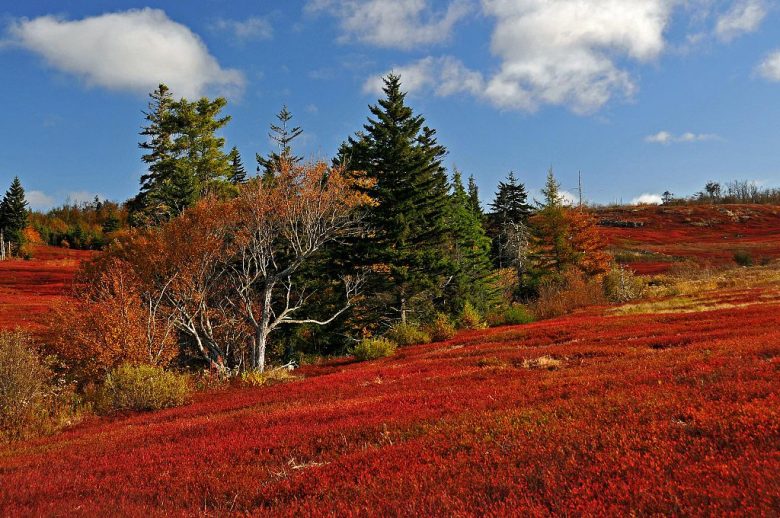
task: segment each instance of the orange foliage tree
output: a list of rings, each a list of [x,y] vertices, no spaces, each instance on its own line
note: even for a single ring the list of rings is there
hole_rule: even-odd
[[[238,368],[264,369],[269,335],[281,325],[298,324],[326,325],[350,308],[362,282],[360,276],[344,275],[345,304],[326,318],[311,318],[306,315],[311,292],[296,274],[328,244],[361,232],[361,207],[372,202],[364,193],[368,181],[363,176],[317,163],[302,166],[285,164],[272,181],[256,179],[242,186],[237,198],[228,201],[208,197],[159,228],[134,231],[117,238],[109,250],[89,266],[83,277],[84,286],[75,311],[62,312],[60,328],[66,328],[57,341],[61,356],[82,366],[83,371],[96,375],[123,361],[161,363],[171,358],[172,346],[178,343],[219,369]]]
[[[177,350],[172,323],[159,309],[161,301],[150,298],[143,282],[129,264],[115,257],[106,257],[87,264],[80,274],[77,300],[61,304],[53,313],[51,344],[54,351],[66,364],[71,373],[79,380],[100,379],[113,368],[123,363],[143,363],[166,365],[175,357]]]
[[[241,315],[253,330],[250,367],[263,371],[269,334],[283,324],[326,325],[334,320],[351,306],[361,284],[361,277],[346,275],[342,277],[347,302],[327,318],[321,319],[308,318],[300,314],[312,293],[307,293],[305,283],[296,285],[294,274],[329,243],[361,232],[359,208],[374,203],[364,194],[371,181],[361,174],[352,172],[348,175],[340,168],[330,168],[322,162],[301,167],[287,162],[272,181],[253,181],[243,188],[236,202],[238,252],[232,274],[234,293],[239,296]]]

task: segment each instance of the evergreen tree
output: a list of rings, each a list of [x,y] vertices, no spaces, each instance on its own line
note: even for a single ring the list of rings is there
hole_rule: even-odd
[[[468,179],[468,197],[469,207],[473,212],[481,217],[483,214],[481,203],[479,197],[479,193],[477,184],[473,175],[470,175]]]
[[[24,190],[18,177],[15,177],[10,187],[0,203],[0,228],[3,232],[4,238],[12,243],[18,248],[23,243],[23,230],[27,226],[29,213]]]
[[[491,242],[485,233],[479,213],[475,212],[472,199],[463,186],[460,172],[456,170],[453,175],[452,190],[450,197],[451,206],[448,219],[448,226],[451,232],[451,246],[450,255],[452,263],[451,281],[447,283],[446,293],[450,309],[453,313],[462,309],[466,302],[485,312],[493,298],[489,284],[491,269],[489,254]]]
[[[492,254],[497,267],[502,268],[510,265],[512,254],[508,249],[510,232],[517,224],[526,224],[532,210],[527,201],[527,193],[524,185],[515,178],[514,172],[510,171],[506,180],[499,183],[494,200],[490,205],[491,211],[488,218],[489,222],[489,234],[493,241]]]
[[[242,162],[238,149],[234,146],[228,155],[228,158],[230,166],[229,180],[233,185],[237,185],[246,182],[246,171]]]
[[[141,186],[139,194],[130,202],[131,219],[135,225],[142,225],[151,220],[156,220],[159,212],[159,204],[164,202],[160,197],[162,186],[172,178],[176,171],[177,155],[173,139],[176,129],[176,123],[174,109],[174,100],[169,88],[165,84],[160,84],[157,89],[149,95],[150,99],[147,112],[143,113],[148,124],[142,128],[140,135],[145,138],[138,146],[146,152],[142,157],[142,161],[147,165],[147,173],[141,176]]]
[[[542,209],[554,209],[563,207],[564,199],[560,192],[560,183],[555,179],[552,167],[548,171],[545,186],[541,190],[543,197],[541,204]]]
[[[117,231],[121,226],[121,221],[113,210],[109,212],[109,213],[102,225],[102,233],[107,234]]]
[[[447,150],[436,142],[435,131],[425,126],[423,117],[415,114],[406,103],[399,76],[389,75],[384,80],[384,98],[370,108],[371,116],[363,130],[343,143],[335,162],[353,171],[364,171],[377,182],[367,193],[378,202],[367,217],[372,233],[353,253],[353,257],[376,272],[373,287],[378,304],[386,309],[392,308],[403,322],[412,306],[429,304],[433,298],[441,295],[446,279],[448,259],[444,248],[448,237],[446,218],[450,207],[448,178],[441,162]]]
[[[269,136],[277,145],[278,151],[273,151],[264,157],[259,154],[255,154],[258,165],[258,171],[266,181],[272,179],[278,174],[283,162],[292,165],[301,162],[302,157],[294,155],[292,149],[292,142],[303,133],[302,127],[291,126],[291,122],[293,117],[285,104],[276,116],[279,122],[278,124],[272,124]]]
[[[220,112],[228,102],[223,98],[209,99],[205,97],[193,102],[182,99],[174,104],[178,133],[174,141],[179,157],[178,164],[179,172],[191,178],[198,198],[211,193],[218,193],[228,180],[231,170],[227,155],[223,151],[225,139],[215,134],[229,122],[230,116],[220,117]]]
[[[142,176],[140,192],[129,204],[131,222],[138,226],[156,224],[174,217],[190,206],[201,197],[211,193],[224,193],[232,168],[223,150],[225,139],[215,134],[230,121],[230,116],[220,117],[220,113],[227,103],[223,97],[212,100],[205,98],[192,102],[182,99],[175,101],[168,87],[162,83],[150,96],[149,110],[145,114],[147,125],[143,127],[140,135],[146,138],[138,146],[147,152],[141,157],[149,170]]]
[[[555,178],[551,167],[548,171],[545,187],[541,190],[543,197],[533,223],[534,261],[538,277],[550,274],[558,274],[563,272],[566,267],[576,263],[577,252],[572,245],[570,220],[567,216],[560,190],[560,185]]]

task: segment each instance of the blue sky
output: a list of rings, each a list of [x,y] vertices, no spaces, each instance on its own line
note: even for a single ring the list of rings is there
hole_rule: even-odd
[[[578,171],[582,171],[586,199],[601,203],[652,198],[666,190],[685,195],[701,189],[707,180],[751,179],[772,186],[780,185],[780,17],[777,3],[767,0],[311,0],[280,2],[256,0],[200,0],[163,2],[42,0],[0,6],[0,95],[4,101],[0,129],[0,189],[18,174],[37,208],[98,195],[121,201],[136,193],[143,168],[137,143],[148,91],[164,81],[180,96],[226,95],[232,120],[224,133],[229,146],[237,145],[247,164],[253,164],[255,152],[269,152],[268,126],[282,105],[286,103],[305,132],[296,151],[312,158],[329,158],[346,137],[360,128],[377,97],[377,78],[392,69],[401,74],[413,108],[424,115],[449,150],[447,165],[476,176],[484,202],[489,200],[497,182],[513,169],[532,191],[539,188],[550,165],[567,191],[575,191]]]

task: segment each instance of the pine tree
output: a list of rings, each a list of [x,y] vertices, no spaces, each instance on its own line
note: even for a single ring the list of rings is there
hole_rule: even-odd
[[[29,213],[28,204],[25,198],[25,192],[18,177],[15,177],[10,187],[0,203],[0,228],[3,232],[4,238],[12,243],[18,248],[23,242],[23,230],[27,226]]]
[[[447,223],[451,233],[451,246],[450,255],[452,263],[451,281],[447,283],[446,294],[451,312],[460,311],[467,302],[482,311],[486,311],[493,296],[489,283],[491,268],[489,255],[491,242],[485,233],[480,214],[474,211],[472,200],[463,185],[460,172],[454,171],[452,185],[452,192],[450,196],[451,206]]]
[[[285,104],[276,116],[279,122],[278,124],[272,124],[269,136],[277,145],[278,151],[273,151],[264,157],[260,154],[256,154],[256,158],[258,165],[258,171],[266,181],[274,178],[278,173],[283,163],[293,165],[301,162],[302,157],[294,155],[292,149],[292,142],[303,133],[302,127],[291,126],[291,122],[293,117]]]
[[[230,172],[228,176],[229,181],[234,185],[237,185],[246,182],[246,171],[242,162],[238,149],[234,146],[228,155],[228,158],[230,166]]]
[[[377,182],[368,192],[378,203],[366,217],[373,234],[353,254],[358,261],[370,266],[378,273],[373,288],[383,307],[394,309],[403,322],[411,306],[424,303],[441,294],[447,268],[445,245],[448,237],[445,218],[450,207],[448,178],[441,162],[447,150],[436,142],[435,131],[425,126],[424,119],[405,104],[405,93],[401,92],[400,77],[390,74],[384,80],[384,97],[375,105],[369,107],[371,114],[363,131],[348,139],[341,147],[335,162],[353,171],[364,171]]]

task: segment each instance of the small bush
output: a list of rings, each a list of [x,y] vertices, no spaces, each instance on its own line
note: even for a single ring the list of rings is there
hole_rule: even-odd
[[[580,272],[573,269],[564,273],[561,279],[542,282],[539,287],[537,300],[532,304],[532,311],[535,317],[539,319],[551,318],[567,314],[578,308],[607,303],[601,281],[596,278],[588,278]]]
[[[486,327],[486,323],[478,310],[476,310],[470,302],[466,302],[460,316],[459,321],[461,327],[465,329],[480,329]]]
[[[98,409],[103,412],[134,410],[155,410],[182,405],[187,399],[191,390],[189,377],[185,375],[167,371],[160,367],[148,365],[137,365],[125,364],[111,371],[98,394]]]
[[[447,340],[455,336],[456,332],[456,328],[447,314],[439,313],[433,323],[428,327],[428,331],[432,339],[437,342]]]
[[[51,388],[49,384],[51,373],[34,349],[30,340],[25,334],[15,332],[11,333],[0,333],[0,435],[10,440],[22,438],[29,433],[39,432],[49,417],[48,400],[51,394]]]
[[[743,250],[740,250],[735,252],[733,256],[734,260],[739,266],[748,267],[754,265],[754,260],[751,254],[747,251]]]
[[[534,317],[525,306],[519,304],[515,304],[505,309],[489,314],[487,318],[488,325],[492,327],[504,325],[517,325],[530,323],[534,321]]]
[[[397,345],[388,339],[379,337],[381,338],[368,338],[364,339],[352,348],[349,352],[359,361],[363,361],[392,356],[396,351]]]
[[[612,269],[604,278],[603,284],[605,296],[612,302],[619,303],[629,302],[640,298],[643,294],[645,287],[644,282],[633,273],[630,269],[620,266]]]
[[[265,386],[266,385],[288,381],[295,378],[290,369],[286,367],[281,367],[262,372],[255,370],[246,371],[240,374],[240,378],[242,383],[255,387]]]
[[[414,345],[430,343],[432,337],[416,324],[400,323],[392,327],[386,334],[387,338],[400,346]]]

